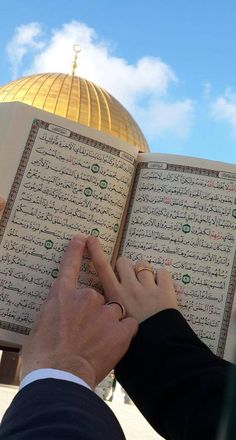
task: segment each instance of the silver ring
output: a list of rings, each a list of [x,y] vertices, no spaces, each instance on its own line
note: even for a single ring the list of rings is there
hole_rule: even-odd
[[[119,319],[121,320],[125,318],[126,314],[126,310],[124,306],[120,303],[116,301],[110,301],[105,304],[108,305],[116,304],[120,307],[122,314],[121,318]]]

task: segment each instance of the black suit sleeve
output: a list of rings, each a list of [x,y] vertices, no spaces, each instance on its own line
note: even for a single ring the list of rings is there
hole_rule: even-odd
[[[119,423],[110,409],[96,394],[83,386],[62,380],[52,379],[42,379],[34,382],[26,386],[18,393],[5,414],[2,423],[0,431],[0,439],[5,440],[109,440],[126,440]]]
[[[157,432],[165,438],[171,440],[215,440],[221,413],[226,383],[231,364],[217,357],[200,341],[179,312],[173,309],[169,309],[161,312],[143,322],[127,353],[115,369],[116,377],[145,417]]]

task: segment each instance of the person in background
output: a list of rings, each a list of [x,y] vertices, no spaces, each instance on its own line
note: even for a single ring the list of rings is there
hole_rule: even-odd
[[[2,214],[5,204],[5,203],[4,199],[0,196],[0,220],[2,215]]]
[[[105,400],[111,402],[113,399],[116,386],[116,381],[117,383],[113,369],[109,375],[109,378],[111,382],[110,383],[110,387],[108,392],[106,396],[105,395]]]

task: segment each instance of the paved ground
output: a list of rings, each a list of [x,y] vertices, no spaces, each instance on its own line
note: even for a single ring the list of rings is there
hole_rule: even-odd
[[[108,404],[115,414],[119,421],[125,433],[127,440],[161,440],[162,438],[157,434],[155,432],[145,420],[134,405],[130,405],[117,402],[108,402]],[[15,395],[17,391],[17,387],[0,386],[0,421],[6,409],[9,405]]]
[[[18,388],[17,387],[9,386],[1,386],[0,384],[0,420],[1,420],[4,413],[7,408],[11,402],[17,392]]]
[[[109,405],[115,414],[119,421],[125,434],[127,440],[161,440],[164,439],[154,431],[134,405],[129,405],[125,404],[108,402]]]

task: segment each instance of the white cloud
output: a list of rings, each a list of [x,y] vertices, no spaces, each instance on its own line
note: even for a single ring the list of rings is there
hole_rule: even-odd
[[[234,136],[236,136],[236,94],[231,91],[231,89],[226,89],[226,90],[223,96],[218,97],[213,103],[211,107],[211,113],[213,117],[217,120],[219,120],[226,121],[229,125],[231,129]]]
[[[73,46],[77,42],[81,48],[81,52],[78,57],[78,75],[86,78],[103,87],[121,102],[131,113],[140,125],[146,136],[163,136],[168,132],[172,132],[176,136],[181,138],[187,135],[190,129],[193,116],[193,104],[189,99],[178,101],[170,102],[169,93],[169,85],[179,83],[176,75],[172,68],[159,58],[147,56],[140,58],[135,64],[131,64],[123,58],[115,56],[110,43],[100,40],[95,31],[83,23],[72,21],[61,26],[61,28],[52,30],[51,34],[46,36],[42,32],[42,27],[37,23],[30,23],[17,28],[15,34],[9,43],[8,48],[9,59],[16,73],[21,66],[23,58],[30,57],[30,61],[25,69],[21,69],[21,75],[43,72],[59,72],[70,73],[74,55]]]
[[[43,48],[44,44],[42,41],[37,41],[37,38],[42,37],[42,30],[40,24],[32,22],[32,23],[26,25],[22,25],[16,28],[15,34],[7,46],[6,49],[9,59],[11,65],[13,78],[16,78],[18,73],[18,69],[20,66],[24,56],[31,50],[38,50]]]
[[[174,102],[157,101],[152,102],[145,108],[141,110],[141,118],[146,129],[150,137],[154,142],[155,139],[158,145],[158,137],[166,135],[167,139],[170,133],[180,139],[184,139],[188,136],[192,126],[194,111],[194,106],[191,100],[185,98],[185,100]]]

